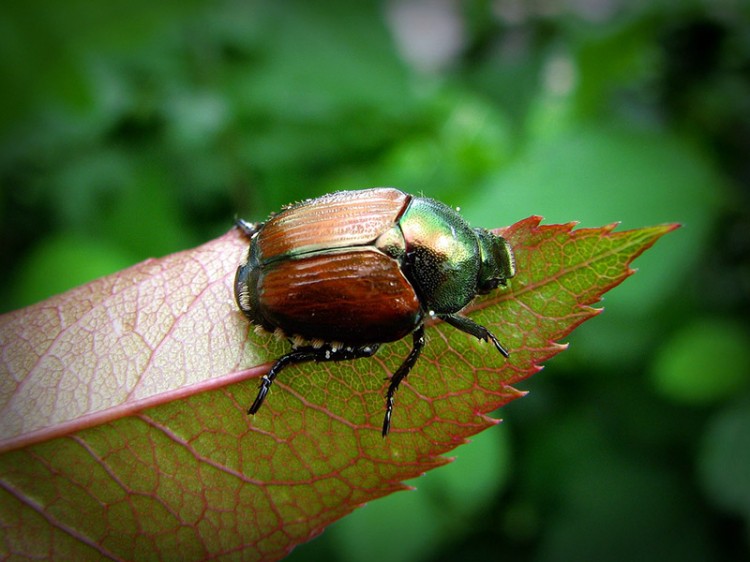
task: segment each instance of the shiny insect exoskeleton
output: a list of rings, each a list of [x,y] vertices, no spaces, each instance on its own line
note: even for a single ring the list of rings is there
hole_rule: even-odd
[[[260,390],[248,413],[256,414],[276,377],[288,365],[305,362],[338,361],[372,356],[382,343],[397,341],[412,333],[413,349],[391,377],[386,396],[386,409],[381,435],[389,433],[396,389],[414,366],[424,346],[424,320],[432,315],[479,339],[490,342],[507,358],[509,353],[489,330],[459,313],[477,294],[487,294],[515,275],[513,251],[505,239],[483,228],[471,228],[454,209],[429,198],[411,196],[393,188],[375,188],[355,191],[341,191],[287,207],[263,223],[236,222],[239,228],[251,239],[246,261],[239,266],[235,280],[235,296],[240,309],[253,324],[291,339],[292,350],[278,359],[261,381]]]

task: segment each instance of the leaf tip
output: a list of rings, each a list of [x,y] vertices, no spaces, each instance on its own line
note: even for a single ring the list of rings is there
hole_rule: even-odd
[[[615,221],[601,227],[601,229],[603,234],[608,234],[615,230],[615,229],[621,225],[621,221]]]

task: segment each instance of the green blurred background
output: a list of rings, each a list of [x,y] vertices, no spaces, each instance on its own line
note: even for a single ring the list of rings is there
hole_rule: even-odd
[[[502,409],[503,424],[456,451],[457,461],[413,482],[418,489],[373,502],[292,553],[292,560],[522,560],[746,560],[750,555],[750,339],[747,322],[750,291],[750,8],[744,1],[506,0],[411,0],[383,2],[143,1],[32,0],[0,7],[0,193],[1,311],[18,308],[144,259],[195,246],[229,229],[235,215],[259,220],[283,204],[337,189],[392,185],[458,205],[473,224],[496,228],[537,213],[549,223],[576,220],[589,227],[620,221],[623,229],[675,221],[684,224],[636,262],[641,271],[605,297],[606,312],[571,335],[570,349],[521,386],[532,394]]]

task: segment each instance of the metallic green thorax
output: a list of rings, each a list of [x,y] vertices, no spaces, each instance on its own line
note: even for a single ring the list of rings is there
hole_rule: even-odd
[[[483,229],[472,229],[455,210],[440,202],[426,198],[414,198],[398,222],[406,243],[405,275],[412,281],[425,310],[441,314],[449,314],[457,312],[467,305],[478,292],[485,293],[503,283],[515,272],[510,247],[504,239]]]

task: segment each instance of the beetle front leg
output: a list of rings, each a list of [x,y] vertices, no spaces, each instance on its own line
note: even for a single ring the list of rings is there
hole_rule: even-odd
[[[266,375],[262,377],[257,396],[247,414],[255,414],[260,408],[270,388],[280,371],[290,365],[312,361],[316,362],[339,361],[373,356],[379,348],[379,344],[373,344],[356,347],[350,347],[334,348],[327,344],[321,347],[304,346],[295,349],[278,359]]]
[[[491,332],[485,327],[476,323],[467,317],[456,314],[439,314],[438,317],[456,328],[477,338],[484,341],[491,341],[497,349],[504,357],[508,358],[510,354]]]
[[[395,393],[403,379],[408,375],[419,357],[425,344],[424,329],[423,323],[413,333],[413,347],[406,359],[391,378],[386,397],[386,411],[382,428],[382,436],[386,437],[389,432],[394,402],[394,397]]]

